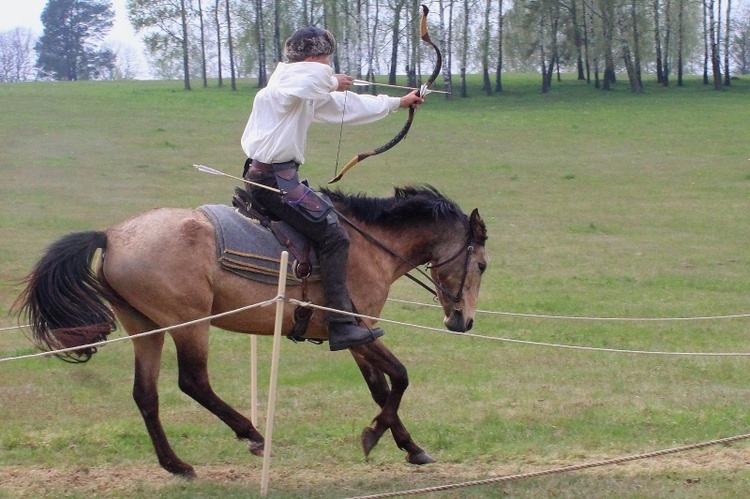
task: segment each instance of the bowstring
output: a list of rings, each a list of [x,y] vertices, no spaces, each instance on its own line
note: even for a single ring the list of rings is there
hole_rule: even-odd
[[[347,98],[349,90],[344,92],[344,100],[341,118],[337,148],[334,177],[338,174],[338,169],[340,160],[340,156],[341,146],[343,134],[343,126],[345,118]]]
[[[343,136],[343,126],[345,118],[347,97],[349,91],[348,90],[344,92],[344,101],[339,129],[339,133],[334,171],[334,178],[338,173],[340,162],[341,145]],[[412,19],[407,23],[396,33],[399,38],[405,30],[421,19],[419,15],[416,16],[412,16]],[[369,55],[368,63],[371,65],[374,58],[390,45],[392,41],[384,43],[378,50]],[[361,73],[361,68],[359,68],[359,73]],[[371,82],[374,84],[377,82]]]

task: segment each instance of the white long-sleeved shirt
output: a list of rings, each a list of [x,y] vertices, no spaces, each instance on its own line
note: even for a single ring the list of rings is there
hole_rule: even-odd
[[[255,97],[252,110],[241,140],[242,148],[247,156],[265,163],[277,163],[289,161],[303,164],[308,129],[312,122],[362,124],[374,122],[399,109],[400,98],[383,95],[376,96],[336,91],[338,83],[330,66],[315,62],[297,62],[293,63],[280,63],[270,78],[267,86],[259,91]]]

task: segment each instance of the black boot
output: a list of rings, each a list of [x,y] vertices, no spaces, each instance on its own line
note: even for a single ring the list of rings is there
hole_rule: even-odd
[[[371,331],[357,325],[352,322],[333,322],[329,321],[328,325],[329,335],[329,347],[331,351],[338,351],[369,343],[384,335],[384,331],[379,328],[375,328]]]
[[[349,239],[345,230],[337,223],[324,222],[319,225],[316,234],[320,261],[322,284],[325,298],[326,306],[346,313],[329,312],[327,317],[330,350],[334,351],[341,350],[371,342],[385,333],[380,329],[371,330],[358,326],[354,317],[347,314],[353,312],[353,304],[347,286],[347,260],[349,245]]]

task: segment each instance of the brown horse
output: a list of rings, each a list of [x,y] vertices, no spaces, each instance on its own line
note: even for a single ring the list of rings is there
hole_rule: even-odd
[[[35,342],[43,349],[81,347],[70,353],[57,355],[71,362],[86,362],[97,350],[87,345],[104,339],[115,329],[115,315],[129,335],[180,324],[276,298],[276,285],[252,281],[223,270],[217,262],[213,225],[200,210],[162,208],[148,211],[106,230],[69,234],[52,245],[27,278],[28,286],[17,301],[17,310],[30,322]],[[351,240],[347,272],[353,303],[362,315],[378,316],[385,304],[391,284],[418,265],[427,264],[445,315],[444,324],[452,331],[466,331],[472,327],[482,273],[486,266],[486,228],[476,209],[467,217],[458,206],[432,187],[396,188],[394,197],[376,198],[327,191],[338,211],[351,223],[345,223]],[[367,456],[388,428],[409,463],[426,464],[435,460],[414,442],[396,412],[409,381],[405,367],[380,340],[349,349],[381,411],[362,433],[363,451]],[[229,426],[239,439],[247,440],[251,453],[262,456],[264,441],[252,422],[219,398],[210,387],[207,369],[210,324],[205,321],[168,330],[177,350],[180,388]],[[178,458],[169,444],[159,418],[157,383],[165,332],[134,338],[135,370],[133,396],[145,422],[161,466],[173,474],[194,477],[194,467]],[[266,335],[273,334],[274,310],[264,306],[217,318],[210,323],[228,331]],[[323,340],[328,337],[322,314],[315,312],[306,336]],[[310,283],[307,297],[314,303],[322,303],[321,285]],[[291,307],[286,307],[283,330],[288,331],[293,321]],[[300,286],[289,286],[285,296],[300,299]],[[95,272],[91,267],[99,249],[103,250]]]

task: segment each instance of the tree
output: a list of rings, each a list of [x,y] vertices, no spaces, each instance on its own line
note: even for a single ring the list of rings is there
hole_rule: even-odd
[[[717,17],[717,10],[714,0],[703,0],[708,15],[707,22],[708,25],[709,53],[713,75],[714,88],[717,90],[721,89],[722,85],[721,69],[719,49],[720,29],[718,25],[717,18],[720,20],[720,12]]]
[[[33,67],[32,56],[33,35],[30,30],[19,28],[9,31],[0,33],[0,82],[18,82],[25,81],[33,76],[32,71]]]
[[[498,13],[497,22],[498,26],[497,39],[497,53],[495,91],[500,93],[502,90],[502,80],[503,58],[503,36],[504,32],[503,27],[504,14],[503,9],[503,0],[498,0]]]
[[[730,53],[731,27],[731,0],[727,0],[725,29],[724,52],[724,86],[730,86]]]
[[[205,31],[202,1],[198,0],[198,9],[200,32],[200,39],[201,61],[201,70],[203,85],[204,89],[208,86],[207,81],[207,72],[206,49]]]
[[[228,49],[229,49],[231,89],[233,91],[237,91],[236,82],[236,76],[234,56],[234,46],[232,37],[231,20],[230,5],[229,0],[226,0],[225,6],[226,8],[227,36]],[[264,58],[263,60],[265,64],[265,47],[263,52]],[[265,85],[265,79],[264,81],[264,87]]]
[[[113,71],[115,63],[115,54],[109,49],[100,49],[98,45],[109,31],[113,24],[114,14],[110,0],[49,0],[40,17],[45,30],[35,46],[38,57],[36,65],[42,76],[58,80],[98,79],[105,73]]]
[[[162,56],[162,64],[171,65],[176,55],[180,53],[182,60],[182,71],[185,90],[190,90],[188,10],[185,0],[127,0],[127,6],[129,20],[136,31],[145,33],[143,40],[152,55]]]
[[[396,77],[398,68],[397,64],[398,60],[400,33],[401,15],[405,6],[406,0],[396,0],[394,1],[389,1],[389,6],[394,17],[391,26],[391,54],[389,68],[389,72],[388,84],[397,84]]]
[[[484,19],[483,33],[481,43],[482,73],[483,89],[488,96],[493,95],[493,88],[490,78],[489,65],[491,29],[490,17],[492,5],[492,0],[485,0]]]
[[[443,55],[443,66],[442,71],[444,83],[444,90],[448,93],[445,98],[450,99],[452,95],[452,25],[454,0],[439,0],[439,28],[438,33],[439,39],[438,44]],[[449,21],[446,27],[446,18]]]
[[[466,79],[469,47],[469,25],[469,15],[470,7],[469,0],[463,0],[463,18],[461,28],[461,46],[460,69],[460,93],[461,97],[466,97],[468,96]]]
[[[743,75],[750,75],[750,8],[742,16],[735,19],[731,48],[731,57],[739,73]]]
[[[223,86],[222,68],[222,48],[221,39],[222,41],[221,33],[220,12],[220,8],[219,4],[220,0],[215,0],[214,15],[215,26],[216,30],[217,44],[217,64],[218,84],[219,88]]]

